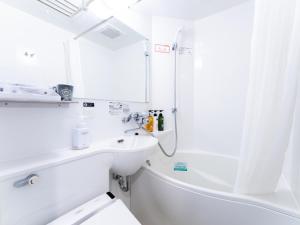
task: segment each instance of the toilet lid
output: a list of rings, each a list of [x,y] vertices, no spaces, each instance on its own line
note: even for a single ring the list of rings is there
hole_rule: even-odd
[[[94,216],[90,218],[81,224],[82,225],[141,225],[137,220],[131,213],[127,208],[122,201],[118,200],[112,204],[102,210]]]
[[[135,217],[131,213],[125,205],[121,200],[116,199],[110,195],[102,195],[80,206],[48,224],[49,225],[72,225],[76,224],[87,225],[141,225]]]

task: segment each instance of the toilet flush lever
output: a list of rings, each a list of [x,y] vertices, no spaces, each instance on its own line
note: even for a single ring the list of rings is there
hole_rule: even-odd
[[[37,183],[39,179],[39,176],[36,174],[32,174],[23,179],[15,182],[14,185],[14,187],[19,188],[29,185],[33,185]]]

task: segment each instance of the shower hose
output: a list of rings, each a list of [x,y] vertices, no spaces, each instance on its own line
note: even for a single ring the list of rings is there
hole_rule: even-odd
[[[174,119],[174,129],[175,141],[172,153],[168,153],[159,141],[158,140],[158,145],[163,154],[168,157],[172,157],[176,154],[178,145],[178,140],[177,121],[177,43],[175,43],[173,48],[174,52],[174,97],[174,103],[173,107],[172,112]],[[151,133],[144,128],[142,129],[144,130],[152,136],[154,137],[156,136]]]

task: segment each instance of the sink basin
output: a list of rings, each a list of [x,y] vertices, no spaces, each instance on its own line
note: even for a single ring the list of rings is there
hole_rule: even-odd
[[[127,176],[132,175],[138,171],[151,153],[153,152],[158,142],[156,138],[149,136],[144,136],[124,136],[119,138],[115,138],[110,140],[106,143],[105,148],[110,151],[113,152],[114,158],[112,167],[112,171],[117,174],[123,176]]]

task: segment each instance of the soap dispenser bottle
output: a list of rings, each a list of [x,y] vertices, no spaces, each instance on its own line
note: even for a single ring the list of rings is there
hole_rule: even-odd
[[[145,127],[148,132],[153,132],[154,130],[154,118],[152,114],[153,111],[151,110],[149,110],[148,122],[146,126],[147,127]]]
[[[164,131],[164,121],[163,110],[158,111],[160,112],[158,118],[158,131]]]
[[[154,121],[154,130],[157,131],[158,129],[158,110],[154,110],[153,113],[154,111],[153,115]]]
[[[90,133],[88,128],[87,125],[81,117],[81,120],[77,125],[72,131],[72,149],[76,150],[80,150],[84,149],[89,148],[90,144]]]

